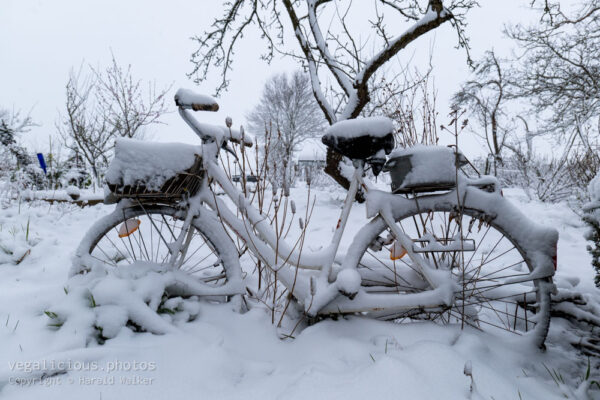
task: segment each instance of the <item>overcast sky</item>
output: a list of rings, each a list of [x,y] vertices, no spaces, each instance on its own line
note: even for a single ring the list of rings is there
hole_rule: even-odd
[[[199,35],[208,28],[213,18],[222,11],[222,1],[202,0],[189,1],[177,0],[0,0],[0,106],[28,111],[39,125],[23,138],[34,151],[47,151],[48,137],[55,134],[55,122],[64,102],[64,87],[71,68],[77,68],[84,62],[97,66],[106,66],[113,52],[121,65],[131,64],[134,76],[147,80],[154,80],[159,87],[173,86],[169,94],[170,100],[178,87],[188,87],[204,93],[213,93],[217,82],[212,80],[198,87],[185,76],[191,71],[190,55],[196,48],[190,36]],[[262,46],[259,38],[249,35],[238,48],[229,91],[223,94],[219,100],[222,109],[218,113],[201,115],[202,119],[214,123],[221,123],[227,115],[233,116],[235,126],[243,123],[244,116],[257,101],[263,84],[268,76],[276,72],[295,69],[296,63],[287,59],[276,59],[270,66],[259,59]],[[477,57],[493,46],[499,53],[509,53],[511,45],[502,35],[503,24],[531,19],[531,13],[527,8],[528,0],[481,0],[482,7],[471,11],[468,18],[473,55]],[[440,123],[445,122],[449,97],[469,75],[464,51],[453,49],[456,37],[449,24],[420,39],[403,56],[408,58],[418,48],[427,49],[433,45],[436,86],[439,92],[438,105],[441,114]],[[187,129],[175,112],[162,118],[167,125],[157,125],[150,128],[153,140],[197,142],[192,132]],[[358,7],[372,7],[372,0],[354,1]],[[406,25],[399,19],[399,32]]]

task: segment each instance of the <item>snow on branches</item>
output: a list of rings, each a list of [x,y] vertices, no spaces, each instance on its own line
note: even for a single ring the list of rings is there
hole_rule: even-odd
[[[344,4],[327,0],[282,0],[253,1],[236,0],[227,3],[223,16],[214,20],[211,30],[193,39],[199,44],[191,59],[195,67],[189,75],[198,83],[207,79],[211,67],[215,66],[220,69],[222,79],[216,90],[217,94],[227,88],[229,84],[228,72],[232,69],[235,46],[249,26],[255,25],[267,44],[267,49],[262,58],[269,62],[277,54],[291,57],[299,61],[310,74],[312,93],[329,124],[346,119],[356,118],[372,100],[372,79],[377,71],[417,39],[449,21],[456,29],[460,46],[468,49],[468,41],[464,34],[466,12],[477,5],[476,0],[451,0],[444,3],[440,0],[383,0],[375,1],[375,19],[369,22],[373,35],[360,35],[351,28],[355,22],[351,16],[357,5],[351,2]],[[338,167],[342,156],[329,150],[326,172],[344,187],[348,187],[348,181],[340,173]],[[386,15],[399,16],[407,25],[393,34],[387,30],[393,25],[395,31],[398,24],[396,19],[389,26],[390,17],[384,18],[384,10]],[[290,28],[296,40],[296,50],[292,50],[285,38]],[[327,20],[328,28],[323,31],[323,20]],[[376,49],[369,53],[365,48]],[[366,36],[370,38],[366,41],[360,38]]]

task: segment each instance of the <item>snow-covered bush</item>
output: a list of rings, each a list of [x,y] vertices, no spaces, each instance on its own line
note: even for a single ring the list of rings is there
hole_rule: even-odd
[[[75,275],[68,281],[64,289],[66,297],[43,312],[48,316],[48,326],[61,332],[66,335],[75,335],[85,346],[91,342],[103,343],[105,340],[116,337],[123,328],[138,332],[149,332],[157,334],[163,334],[175,331],[177,324],[194,320],[199,312],[198,298],[193,296],[188,298],[170,295],[171,291],[182,279],[175,271],[167,271],[163,266],[131,265],[126,268],[108,269],[98,267],[92,269],[89,273]]]
[[[504,158],[502,164],[497,165],[496,173],[498,178],[505,187],[518,187],[523,189],[529,198],[545,202],[557,202],[569,199],[576,192],[577,184],[573,179],[567,166],[567,161],[546,156],[533,155],[529,158],[523,157],[520,153],[512,156]],[[482,168],[480,170],[484,172],[485,161],[480,163]]]
[[[20,138],[21,134],[28,132],[34,124],[30,116],[21,116],[20,111],[4,109],[0,107],[0,180],[4,181],[4,189],[3,197],[11,197],[14,193],[26,188],[34,188],[39,185],[42,181],[34,165],[35,156],[28,154],[27,149],[20,144]]]
[[[323,167],[320,164],[314,163],[303,167],[302,171],[299,171],[299,174],[307,184],[309,184],[313,187],[318,188],[335,187],[335,181],[328,175],[324,171]]]
[[[82,189],[88,187],[92,184],[92,180],[91,175],[85,168],[79,167],[69,167],[67,166],[64,172],[61,176],[61,183],[64,187],[64,185],[74,186]]]
[[[584,211],[583,219],[587,224],[589,228],[585,238],[594,244],[586,246],[592,257],[592,267],[596,270],[595,283],[597,287],[600,287],[600,175],[596,175],[590,182],[588,189],[591,201],[585,205],[583,209]]]

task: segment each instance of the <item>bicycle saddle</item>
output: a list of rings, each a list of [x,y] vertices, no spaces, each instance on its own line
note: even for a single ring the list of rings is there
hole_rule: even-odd
[[[365,160],[377,155],[382,149],[387,155],[393,150],[395,142],[393,134],[394,128],[391,119],[384,117],[369,117],[364,118],[341,121],[329,127],[322,138],[323,143],[337,152],[351,159]],[[376,157],[381,158],[385,159],[385,157]]]

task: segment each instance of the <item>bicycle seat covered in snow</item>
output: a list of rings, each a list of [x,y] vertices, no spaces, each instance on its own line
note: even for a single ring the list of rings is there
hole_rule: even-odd
[[[364,160],[374,156],[379,152],[383,150],[384,154],[388,154],[394,149],[394,127],[392,121],[385,117],[369,117],[342,121],[335,124],[328,128],[322,138],[322,142],[337,152],[351,159]]]

